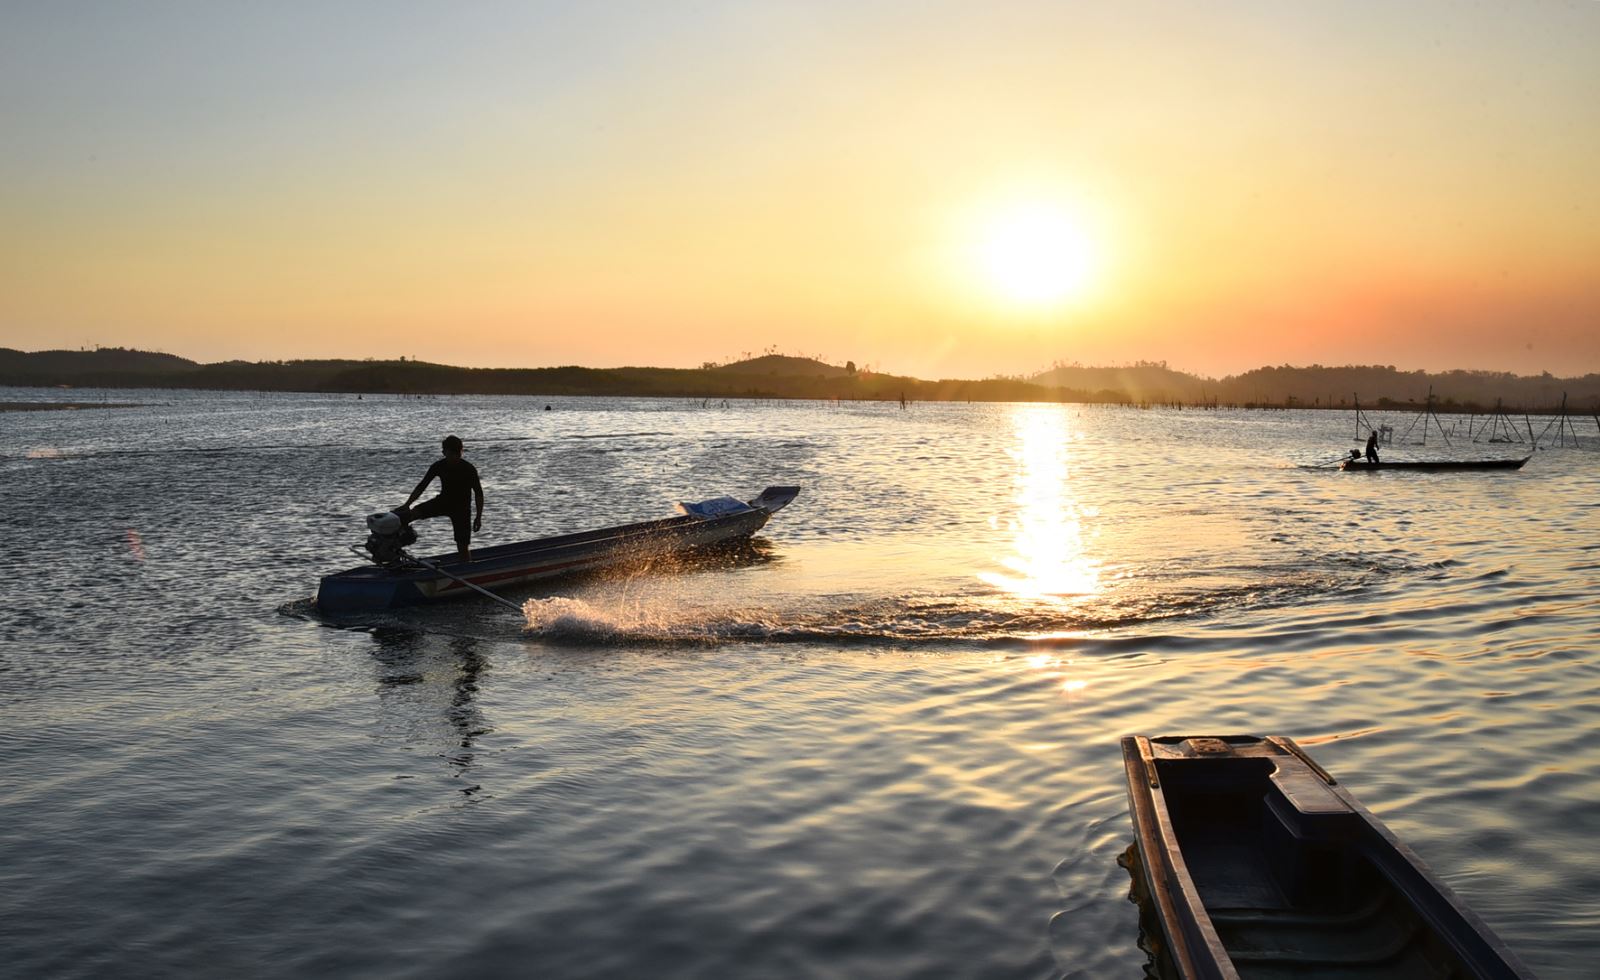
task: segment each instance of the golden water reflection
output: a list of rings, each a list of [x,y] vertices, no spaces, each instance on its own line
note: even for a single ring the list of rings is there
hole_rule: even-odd
[[[1094,517],[1093,510],[1082,507],[1072,491],[1071,465],[1073,434],[1066,413],[1053,405],[1017,405],[1011,418],[1016,437],[1011,449],[1014,508],[1007,514],[990,516],[990,526],[1009,537],[1010,552],[997,559],[1003,570],[981,572],[978,578],[992,586],[1018,598],[1077,601],[1101,591],[1101,564],[1090,555],[1085,547],[1084,519]]]

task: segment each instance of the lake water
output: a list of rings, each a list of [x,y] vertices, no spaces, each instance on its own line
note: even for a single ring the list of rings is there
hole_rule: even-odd
[[[1353,447],[1348,414],[1142,411],[1092,406],[737,402],[705,407],[682,400],[400,398],[71,391],[70,398],[149,403],[141,408],[0,414],[1,556],[9,591],[0,627],[0,950],[9,976],[1138,977],[1146,964],[1119,854],[1130,842],[1118,736],[1242,732],[1292,735],[1413,847],[1543,977],[1592,977],[1600,950],[1600,456],[1591,426],[1581,448],[1543,450],[1518,474],[1348,474],[1305,467]],[[803,494],[735,558],[510,591],[527,616],[479,600],[328,624],[311,607],[319,575],[353,565],[365,513],[401,503],[448,431],[462,435],[488,489],[483,544],[669,515],[673,502],[798,483]],[[448,522],[420,525],[427,552],[450,551]],[[54,397],[12,388],[0,401]]]

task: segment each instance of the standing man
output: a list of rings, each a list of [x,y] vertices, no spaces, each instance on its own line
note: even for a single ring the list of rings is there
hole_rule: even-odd
[[[441,441],[444,457],[432,464],[403,506],[395,511],[405,523],[446,515],[450,517],[460,560],[464,563],[471,561],[470,544],[471,534],[481,529],[484,496],[476,467],[462,458],[464,448],[461,438],[450,434]],[[409,506],[419,498],[436,476],[440,480],[441,489],[438,495],[413,509]],[[469,524],[469,494],[475,497],[476,515]]]
[[[1369,464],[1376,464],[1380,463],[1378,451],[1378,435],[1376,430],[1370,430],[1369,438],[1366,445],[1366,458]]]

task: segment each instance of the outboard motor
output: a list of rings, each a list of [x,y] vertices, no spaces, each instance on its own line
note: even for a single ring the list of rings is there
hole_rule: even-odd
[[[417,537],[415,530],[396,513],[391,511],[369,515],[366,519],[370,534],[364,546],[375,562],[383,567],[397,564],[405,558],[403,549],[416,541]]]

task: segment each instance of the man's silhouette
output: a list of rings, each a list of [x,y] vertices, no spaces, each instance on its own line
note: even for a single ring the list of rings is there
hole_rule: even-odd
[[[396,513],[407,523],[439,516],[448,516],[452,524],[460,561],[471,561],[470,542],[472,533],[481,529],[484,495],[476,468],[461,457],[464,450],[462,440],[453,434],[442,440],[444,457],[432,464],[406,502]],[[420,497],[435,477],[440,480],[441,489],[438,495],[413,509],[410,505]],[[475,497],[476,516],[471,518],[471,499]]]

